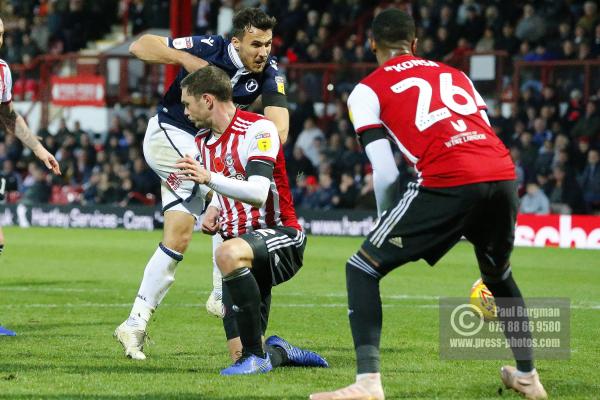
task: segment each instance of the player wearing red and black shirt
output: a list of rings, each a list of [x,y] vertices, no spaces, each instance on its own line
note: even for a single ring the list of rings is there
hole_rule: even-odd
[[[379,367],[379,346],[382,324],[382,308],[379,290],[379,280],[392,270],[411,261],[422,259],[433,265],[464,236],[473,243],[483,281],[493,293],[499,309],[510,304],[524,306],[521,294],[512,276],[509,260],[513,245],[518,201],[513,164],[508,151],[491,129],[485,110],[485,103],[465,74],[451,67],[414,56],[416,45],[414,21],[409,15],[397,9],[389,9],[380,13],[373,21],[373,38],[371,45],[380,67],[358,84],[349,97],[348,106],[355,129],[373,167],[373,177],[379,220],[357,253],[350,258],[346,266],[350,324],[357,358],[357,383],[333,392],[317,393],[310,397],[314,400],[383,400],[384,396]],[[546,394],[534,368],[531,347],[512,348],[518,367],[502,367],[502,379],[506,385],[533,399],[544,399]],[[398,173],[390,142],[395,144],[418,173],[417,181],[409,184],[402,197],[398,195]],[[505,332],[507,338],[531,344],[529,332]],[[527,317],[500,317],[504,325],[527,322]]]
[[[291,198],[278,132],[274,123],[260,115],[237,109],[232,101],[231,85],[226,74],[217,67],[209,66],[190,74],[182,82],[182,102],[187,117],[199,128],[210,128],[209,134],[197,138],[201,163],[187,155],[174,167],[179,169],[178,179],[208,186],[215,193],[203,221],[203,231],[212,234],[218,233],[226,240],[215,251],[215,260],[223,276],[223,302],[226,308],[224,323],[230,353],[235,360],[234,364],[220,372],[224,375],[251,374],[269,372],[274,366],[287,364],[304,366],[327,367],[327,362],[315,353],[297,348],[277,336],[272,336],[263,343],[262,338],[267,326],[272,287],[291,279],[302,266],[306,237],[297,221]]]

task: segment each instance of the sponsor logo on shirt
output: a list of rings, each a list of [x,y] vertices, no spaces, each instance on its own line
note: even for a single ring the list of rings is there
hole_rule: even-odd
[[[180,186],[182,182],[177,176],[175,173],[171,173],[166,179],[166,183],[172,190],[176,191]]]
[[[214,44],[214,39],[212,38],[204,38],[206,39],[202,39],[201,42],[206,44],[212,47]]]

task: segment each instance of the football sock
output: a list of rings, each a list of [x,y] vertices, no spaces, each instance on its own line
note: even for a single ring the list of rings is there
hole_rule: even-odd
[[[222,244],[223,240],[220,235],[213,235],[213,274],[212,272],[213,280],[213,291],[218,293],[222,293],[222,275],[216,263],[215,258],[215,252],[218,247]]]
[[[510,268],[499,278],[494,278],[486,275],[482,275],[482,279],[484,283],[491,291],[495,299],[497,308],[511,307],[516,306],[525,309],[525,304],[519,288],[513,278]],[[526,373],[533,370],[533,351],[530,346],[515,348],[511,346],[511,348],[516,360],[517,369],[522,372]],[[516,313],[510,313],[509,316],[499,315],[499,320],[506,326],[524,326],[529,320],[527,316],[511,315]],[[518,329],[517,332],[505,332],[506,338],[512,342],[521,343],[531,343],[531,334],[528,330]]]
[[[379,279],[357,267],[349,262],[346,265],[346,273],[350,323],[357,359],[357,374],[378,373],[380,369],[379,363],[380,359],[379,349],[382,324],[382,309],[379,286]]]
[[[233,302],[234,306],[232,307],[235,312],[237,325],[244,352],[254,354],[262,358],[266,357],[262,345],[261,330],[260,303],[260,291],[257,283],[249,268],[240,268],[231,273],[223,278],[223,283],[227,288]]]
[[[224,284],[222,294],[222,300],[225,310],[225,314],[222,320],[227,340],[231,340],[232,339],[240,336],[239,331],[237,325],[236,316],[232,306],[233,306],[233,300],[232,300],[226,285]]]
[[[289,363],[289,360],[285,351],[285,350],[277,346],[265,345],[265,352],[269,354],[271,361],[272,367],[275,368]]]
[[[154,311],[161,302],[175,279],[175,270],[179,261],[183,260],[183,255],[167,247],[160,243],[158,248],[150,259],[145,269],[143,278],[138,293],[131,311],[128,324],[145,330],[146,325]]]

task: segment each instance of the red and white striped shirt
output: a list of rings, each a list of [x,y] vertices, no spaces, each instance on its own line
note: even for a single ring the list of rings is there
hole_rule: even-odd
[[[5,61],[0,59],[0,103],[9,103],[12,99],[12,78],[9,66]]]
[[[270,189],[266,203],[260,208],[229,198],[215,192],[221,208],[220,220],[221,228],[221,235],[225,238],[232,238],[257,229],[278,226],[286,226],[301,230],[297,220],[289,187],[283,154],[276,126],[262,115],[244,111],[238,109],[230,124],[222,135],[216,139],[210,134],[198,137],[197,141],[202,157],[203,164],[206,169],[233,179],[245,180],[247,162],[254,160],[269,161],[275,163]]]

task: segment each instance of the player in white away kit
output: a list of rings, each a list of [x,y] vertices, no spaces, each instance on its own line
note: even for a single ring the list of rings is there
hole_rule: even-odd
[[[14,134],[24,145],[28,147],[45,166],[55,174],[60,175],[60,167],[56,160],[39,141],[36,136],[32,133],[24,119],[14,110],[12,103],[12,78],[10,69],[8,65],[5,61],[0,59],[0,128],[7,134]],[[14,336],[15,333],[0,326],[0,335]],[[4,28],[2,20],[0,18],[0,48],[3,43]],[[4,237],[0,228],[0,245],[3,249],[4,241]],[[4,185],[0,185],[0,196],[4,197]]]
[[[187,116],[198,127],[207,127],[212,130],[206,136],[197,138],[204,166],[188,155],[175,166],[180,169],[178,179],[208,186],[216,192],[209,208],[219,209],[220,213],[208,213],[203,222],[204,230],[214,234],[218,232],[225,240],[215,253],[216,262],[223,275],[224,301],[227,311],[224,322],[230,354],[242,353],[231,366],[220,372],[225,375],[264,373],[279,365],[292,365],[326,367],[328,362],[315,353],[297,348],[277,336],[268,337],[263,347],[262,337],[266,329],[272,287],[293,278],[302,265],[306,238],[296,218],[290,198],[284,160],[277,159],[280,152],[280,142],[276,126],[263,116],[237,109],[232,101],[231,90],[227,75],[220,69],[210,66],[190,74],[182,82],[182,101]],[[225,294],[231,296],[230,304]]]

